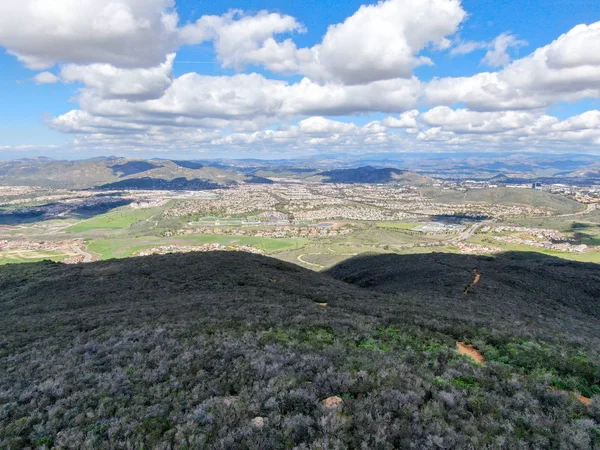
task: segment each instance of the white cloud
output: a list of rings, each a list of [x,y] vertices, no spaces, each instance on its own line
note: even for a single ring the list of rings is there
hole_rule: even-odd
[[[469,77],[436,79],[429,83],[425,89],[425,98],[428,103],[448,105],[463,103],[472,109],[483,110],[526,109],[542,108],[559,101],[575,101],[587,98],[600,96],[600,58],[595,50],[600,47],[600,22],[587,26],[578,26],[548,45],[540,48],[527,57],[517,60],[495,73],[485,72]],[[589,47],[580,48],[582,41]]]
[[[323,134],[348,133],[357,130],[357,126],[354,124],[331,120],[323,117],[310,117],[299,122],[298,126],[301,131],[308,134]]]
[[[439,127],[445,131],[450,131],[454,133],[487,134],[519,129],[534,123],[538,114],[521,111],[481,112],[472,111],[465,109],[460,109],[454,110],[445,106],[441,106],[431,109],[420,116],[423,122],[432,127]]]
[[[70,64],[62,67],[60,75],[63,82],[69,83],[80,82],[86,85],[84,89],[93,91],[98,97],[105,99],[120,99],[141,100],[161,97],[172,81],[172,68],[175,54],[170,54],[164,63],[153,68],[125,69],[117,68],[109,64],[75,65]]]
[[[486,54],[481,62],[491,67],[496,67],[503,66],[509,63],[511,59],[508,50],[512,48],[519,48],[527,45],[527,42],[519,39],[515,36],[509,33],[503,33],[490,41],[458,41],[450,51],[450,55],[463,55],[471,53],[478,50],[487,50]]]
[[[589,65],[597,67],[600,66],[600,52],[598,52],[598,47],[600,43],[600,21],[590,25],[579,25],[560,37],[550,45],[545,52],[547,59],[547,66],[551,69],[562,69],[577,68],[583,66]]]
[[[463,109],[452,110],[446,107],[437,107],[421,115],[421,119],[429,128],[422,130],[416,138],[421,141],[435,142],[439,145],[467,145],[473,148],[483,148],[490,145],[511,149],[520,148],[543,148],[566,147],[570,145],[593,146],[600,143],[600,111],[588,111],[561,121],[557,118],[538,111],[516,111],[480,112]]]
[[[8,0],[0,2],[0,46],[5,47],[9,53],[14,55],[29,68],[40,70],[49,68],[58,62],[83,63],[106,63],[126,67],[146,67],[156,65],[163,61],[166,54],[175,49],[178,17],[172,10],[175,0],[109,0],[105,1],[91,0]]]
[[[430,58],[418,54],[429,45],[436,49],[444,49],[450,44],[446,36],[454,34],[466,14],[458,0],[424,0],[417,2],[409,0],[386,0],[373,5],[365,5],[342,23],[330,26],[321,43],[311,48],[297,48],[295,43],[290,39],[280,42],[273,37],[278,34],[305,30],[293,17],[261,12],[253,16],[246,16],[239,12],[231,12],[223,16],[203,16],[195,23],[184,27],[180,33],[183,41],[190,44],[213,40],[219,60],[227,67],[242,68],[249,64],[259,64],[274,72],[302,74],[317,82],[330,82],[351,85],[398,78],[411,78],[414,66],[434,64]]]
[[[414,67],[430,61],[418,58],[418,54],[430,44],[444,46],[446,36],[454,34],[466,15],[458,0],[424,0],[417,2],[409,0],[387,0],[374,5],[362,6],[356,13],[341,24],[330,26],[321,44],[312,48],[309,55],[301,55],[300,65],[302,73],[314,78],[340,81],[347,84],[356,84],[395,78],[410,78]]]
[[[61,82],[81,84],[74,99],[80,108],[48,121],[54,130],[74,135],[76,146],[104,148],[216,149],[220,146],[251,148],[395,149],[423,145],[427,148],[503,146],[588,145],[600,144],[600,111],[589,111],[562,121],[545,113],[545,108],[557,102],[600,98],[600,23],[579,26],[526,57],[510,63],[510,51],[525,44],[507,32],[488,42],[456,41],[456,32],[466,16],[459,0],[388,0],[362,7],[343,22],[329,27],[319,44],[299,49],[292,38],[305,27],[291,16],[263,11],[251,15],[235,10],[220,16],[207,15],[179,29],[173,0],[24,0],[0,3],[0,44],[31,68],[42,70],[59,62],[59,75],[42,71],[30,80],[40,84]],[[257,64],[272,72],[305,75],[300,81],[286,81],[255,73],[242,73],[231,76],[213,76],[191,73],[173,77],[174,51],[181,45],[211,42],[221,66],[241,70]],[[484,65],[505,67],[497,72],[482,72],[469,77],[436,79],[424,84],[412,74],[416,66],[435,63],[426,55],[444,49],[455,55],[485,49]],[[360,126],[350,120],[331,120],[328,116],[350,116],[384,112],[391,116]],[[432,109],[421,114],[417,109],[425,100]]]
[[[503,33],[494,39],[490,44],[490,48],[481,62],[491,67],[498,67],[506,65],[510,62],[511,58],[508,52],[509,48],[519,48],[528,44],[526,41],[517,39],[516,37],[508,33]]]
[[[102,78],[96,87],[84,88],[78,98],[81,109],[94,116],[109,117],[135,123],[171,123],[175,126],[196,126],[200,121],[216,123],[220,126],[236,126],[241,122],[254,122],[260,126],[266,123],[273,123],[290,118],[317,115],[343,115],[377,111],[395,112],[414,108],[420,94],[420,83],[415,79],[406,80],[402,79],[376,82],[368,85],[347,86],[335,84],[320,85],[305,78],[299,82],[292,84],[279,80],[270,80],[259,74],[240,74],[232,76],[204,76],[194,73],[188,73],[173,80],[160,97],[142,101],[136,98],[130,99],[110,96],[119,86],[118,82],[113,86],[110,82],[112,78]],[[76,132],[75,125],[71,131]]]
[[[489,42],[481,41],[459,41],[450,51],[450,55],[462,55],[469,54],[475,51],[489,48],[490,44]]]
[[[296,47],[290,40],[280,43],[275,41],[274,36],[284,33],[296,32],[303,32],[304,28],[292,16],[262,11],[254,15],[246,15],[242,12],[235,10],[221,16],[203,16],[196,22],[183,27],[180,31],[180,38],[184,44],[198,44],[209,40],[213,41],[218,58],[225,67],[231,67],[239,70],[250,64],[264,64],[268,69],[280,72],[291,70],[295,67],[291,60]]]
[[[52,73],[45,71],[47,72],[42,72],[36,75],[31,79],[34,83],[38,85],[47,84],[54,84],[59,82],[60,81],[59,77],[58,77]]]
[[[383,120],[382,124],[389,128],[417,128],[417,118],[419,115],[419,110],[411,110],[401,114],[400,118],[389,117]]]

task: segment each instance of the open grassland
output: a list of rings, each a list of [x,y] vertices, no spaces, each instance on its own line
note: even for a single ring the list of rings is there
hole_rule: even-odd
[[[84,220],[68,228],[64,231],[71,233],[84,233],[97,230],[118,230],[125,229],[138,222],[147,220],[154,214],[156,214],[156,210],[148,209],[135,210],[131,208],[125,207]]]
[[[421,222],[413,222],[409,223],[395,222],[377,222],[375,226],[386,229],[410,230],[420,225],[422,225],[425,223]]]
[[[13,250],[9,251],[0,251],[0,265],[19,263],[28,263],[39,262],[45,260],[60,261],[71,255],[63,253],[52,251],[28,250]]]
[[[458,203],[481,202],[493,205],[526,205],[534,207],[548,208],[559,214],[572,214],[580,211],[585,208],[579,203],[564,196],[544,192],[532,189],[506,188],[471,189],[461,192],[446,190],[442,190],[435,188],[426,188],[422,190],[424,197],[433,198],[435,201],[443,203]]]
[[[101,255],[102,260],[117,258],[128,257],[142,250],[156,247],[172,245],[191,246],[196,246],[204,244],[220,244],[226,246],[249,246],[257,248],[267,253],[272,253],[297,248],[305,245],[307,241],[302,239],[279,239],[243,236],[215,235],[189,235],[170,238],[166,238],[157,236],[145,236],[133,238],[101,239],[92,240],[88,245],[88,249],[93,252]]]
[[[529,217],[513,218],[508,222],[515,225],[537,227],[555,229],[561,231],[571,231],[574,224],[581,223],[593,225],[596,225],[600,223],[600,209],[589,213],[572,216]]]
[[[510,243],[495,240],[486,235],[475,235],[468,240],[467,242],[477,243],[486,246],[492,246],[501,248],[505,251],[526,252],[533,252],[556,257],[567,260],[582,262],[588,262],[600,264],[600,249],[594,249],[584,253],[580,253],[564,252],[536,247],[522,244]]]

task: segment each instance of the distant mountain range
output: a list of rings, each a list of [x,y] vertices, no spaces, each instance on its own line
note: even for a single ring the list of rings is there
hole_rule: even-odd
[[[0,162],[0,183],[10,185],[27,185],[54,188],[88,188],[97,187],[111,189],[186,189],[190,190],[211,189],[247,182],[270,182],[270,180],[243,174],[234,168],[209,165],[191,161],[149,160],[135,160],[112,157],[78,161],[59,161],[48,159],[30,159],[4,162]]]
[[[571,159],[566,155],[514,154],[504,155],[492,153],[477,155],[469,154],[460,158],[456,155],[394,154],[360,157],[325,155],[300,159],[288,160],[225,159],[213,160],[126,159],[113,156],[76,161],[61,161],[43,157],[0,162],[0,183],[11,185],[31,185],[55,188],[88,188],[95,187],[145,189],[149,186],[169,186],[173,180],[185,179],[191,182],[188,186],[195,189],[230,186],[240,183],[271,183],[273,178],[286,178],[301,179],[331,183],[384,183],[407,184],[418,186],[430,183],[433,179],[462,180],[469,179],[502,183],[544,183],[600,184],[600,158],[592,155],[573,155]],[[186,185],[179,180],[175,185]]]

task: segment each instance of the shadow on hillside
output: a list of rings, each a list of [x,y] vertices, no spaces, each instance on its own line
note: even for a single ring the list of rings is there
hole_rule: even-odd
[[[347,184],[360,183],[386,183],[394,181],[394,175],[401,175],[407,171],[390,168],[379,169],[369,166],[352,169],[341,169],[318,173],[319,176],[327,177],[322,182],[329,183],[343,183]]]
[[[214,304],[213,295],[219,295],[222,302],[236,303],[235,311],[242,319],[247,313],[259,318],[268,312],[256,313],[259,306],[277,304],[278,310],[290,312],[292,307],[306,315],[313,306],[331,317],[357,312],[390,320],[411,317],[422,326],[448,331],[441,323],[454,323],[452,334],[461,339],[475,329],[475,334],[497,332],[555,339],[559,334],[565,339],[598,340],[598,324],[600,320],[600,265],[573,262],[533,253],[507,253],[492,257],[434,253],[419,255],[369,255],[349,259],[323,274],[269,257],[249,253],[216,251],[218,252],[171,254],[111,260],[73,266],[55,263],[18,264],[0,269],[0,303],[10,288],[20,288],[24,276],[47,284],[26,293],[18,291],[18,296],[37,297],[42,305],[45,298],[77,299],[78,304],[85,300],[95,305],[99,302],[123,302],[125,292],[130,300],[144,303],[151,299],[183,308],[186,302],[179,304],[182,295],[195,298],[200,292],[207,296],[204,301]],[[5,282],[13,276],[14,284]]]
[[[435,215],[430,217],[432,222],[439,222],[447,224],[459,224],[484,221],[489,219],[489,217],[484,215],[453,214],[444,214],[440,215]]]
[[[159,178],[144,177],[138,178],[128,179],[116,182],[98,186],[99,189],[116,190],[159,190],[182,191],[194,191],[220,189],[227,187],[209,180],[199,179],[193,179],[189,180],[183,177],[167,180]]]
[[[581,244],[597,246],[600,245],[600,237],[591,233],[585,231],[590,231],[595,230],[597,233],[600,229],[598,227],[591,224],[585,223],[573,223],[571,226],[571,230],[574,234],[575,242],[577,244]]]
[[[155,165],[151,163],[144,161],[129,161],[123,164],[110,166],[108,167],[113,170],[113,174],[117,175],[121,178],[132,175],[152,170],[156,168],[160,168],[165,166],[159,165]]]
[[[203,168],[204,164],[192,161],[172,160],[173,163],[180,167],[192,170],[198,170]]]
[[[131,204],[132,199],[124,199],[113,195],[111,196],[96,196],[100,199],[107,199],[94,204],[74,204],[62,202],[57,202],[11,210],[4,208],[0,208],[0,225],[15,226],[29,224],[51,220],[60,220],[75,219],[82,220],[91,218],[95,216],[107,213],[114,209]]]
[[[456,304],[456,301],[473,300],[480,304],[496,305],[500,303],[517,308],[535,307],[541,304],[558,305],[574,309],[584,314],[600,317],[600,265],[571,261],[538,253],[520,252],[507,252],[492,256],[481,256],[438,253],[407,255],[388,254],[382,255],[362,255],[343,261],[324,273],[338,280],[375,291],[404,295],[417,295],[425,302],[433,302],[443,299],[450,300],[445,304]],[[465,294],[465,288],[473,282],[475,273],[481,274],[480,281]]]

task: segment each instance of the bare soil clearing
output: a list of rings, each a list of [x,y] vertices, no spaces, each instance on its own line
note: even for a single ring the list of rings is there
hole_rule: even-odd
[[[477,363],[483,365],[485,360],[482,354],[471,345],[466,344],[463,342],[456,342],[459,354],[467,356],[474,360]]]
[[[582,395],[578,395],[576,396],[578,400],[579,401],[586,406],[591,406],[591,404],[592,400],[589,398]]]

